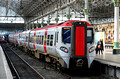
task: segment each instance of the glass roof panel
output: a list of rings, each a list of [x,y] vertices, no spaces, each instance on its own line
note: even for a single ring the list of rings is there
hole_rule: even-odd
[[[0,12],[1,10],[0,17],[0,23],[24,23],[24,19],[21,17],[19,16],[21,15],[16,14],[13,10],[9,9],[7,15],[6,14],[6,8],[4,7],[0,7]]]

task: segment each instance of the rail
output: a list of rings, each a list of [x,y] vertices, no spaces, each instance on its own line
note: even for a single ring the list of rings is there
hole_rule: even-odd
[[[9,55],[8,55],[6,50],[9,48],[10,51],[11,50],[14,55],[18,57],[21,61],[27,65],[27,69],[29,67],[39,78],[40,79],[45,79],[42,75],[31,66],[23,59],[15,52],[10,48],[8,46],[7,44],[6,47],[4,47],[1,45],[7,57],[9,63],[12,70],[13,72],[14,70],[13,74],[14,73],[13,77],[15,78],[13,79],[22,79],[18,73],[20,72],[18,71],[17,70],[14,66],[10,58],[9,59]]]

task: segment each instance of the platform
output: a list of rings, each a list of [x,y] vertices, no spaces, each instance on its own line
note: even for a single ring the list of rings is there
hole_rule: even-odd
[[[103,52],[103,54],[104,55],[100,54],[101,55],[97,54],[95,60],[100,62],[104,64],[112,65],[113,66],[120,67],[120,54],[113,54],[113,49],[112,48],[108,48],[104,50],[106,51]]]
[[[5,55],[0,45],[0,61],[1,59],[0,64],[0,79],[13,79],[11,72],[8,65],[7,61],[5,57]]]
[[[102,54],[100,55],[98,55],[100,54],[96,55],[95,61],[99,62],[100,63],[96,65],[97,68],[100,73],[107,75],[110,77],[113,77],[113,79],[120,79],[120,54],[113,54],[113,49],[111,48],[107,48],[107,50],[106,48],[102,56]]]

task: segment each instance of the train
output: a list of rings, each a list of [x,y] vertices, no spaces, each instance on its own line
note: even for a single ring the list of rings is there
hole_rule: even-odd
[[[24,31],[19,33],[9,34],[8,38],[10,43],[14,45],[15,46],[20,47],[25,51],[28,53],[30,53],[36,57],[36,58],[45,60],[47,62],[55,64],[55,66],[57,69],[64,68],[68,69],[81,68],[90,68],[92,64],[96,54],[95,53],[94,33],[94,29],[91,24],[90,25],[87,21],[71,20],[69,21],[68,21],[60,23],[53,25],[48,26],[46,27],[40,28]]]

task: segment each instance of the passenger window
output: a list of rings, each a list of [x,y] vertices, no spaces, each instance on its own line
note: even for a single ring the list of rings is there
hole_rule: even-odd
[[[34,37],[32,35],[31,40],[32,44],[33,42]]]
[[[51,35],[50,40],[50,46],[53,46],[53,35]]]
[[[37,41],[38,43],[36,44],[39,44],[39,36],[38,34]]]
[[[34,41],[34,36],[32,34],[31,40],[32,38],[32,44]]]
[[[48,35],[47,40],[47,45],[49,46],[50,35]]]
[[[40,37],[39,42],[40,40],[39,44],[42,44],[41,41],[42,43],[42,39],[40,34]]]
[[[36,39],[36,43],[39,44],[39,36],[37,34]]]

